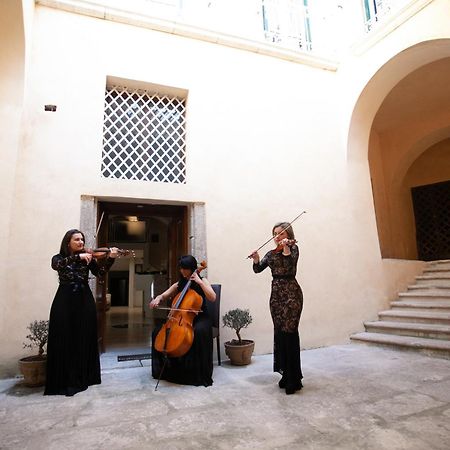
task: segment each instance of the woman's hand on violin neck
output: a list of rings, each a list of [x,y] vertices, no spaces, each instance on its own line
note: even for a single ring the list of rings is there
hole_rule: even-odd
[[[87,253],[81,253],[79,254],[80,260],[82,260],[86,261],[86,264],[89,264],[91,262],[92,258],[93,257],[91,253],[85,252]]]
[[[202,280],[199,276],[197,272],[193,272],[193,273],[190,278],[191,281],[195,281],[198,285],[202,284]]]
[[[260,259],[259,255],[257,251],[253,251],[250,255],[250,259],[251,258],[253,259],[253,263],[257,263],[261,260]]]
[[[297,241],[294,239],[283,239],[281,243],[280,244],[282,247],[282,254],[285,256],[287,256],[291,255],[291,247],[296,244]]]

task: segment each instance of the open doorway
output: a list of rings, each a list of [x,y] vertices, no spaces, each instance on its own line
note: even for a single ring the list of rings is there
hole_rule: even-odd
[[[134,254],[116,260],[109,273],[105,282],[106,294],[99,309],[99,328],[103,351],[114,351],[131,349],[135,352],[149,352],[152,329],[160,322],[165,320],[168,311],[160,310],[149,310],[148,299],[162,292],[178,279],[178,258],[187,252],[188,243],[187,206],[181,205],[156,205],[99,201],[97,210],[99,227],[97,242],[98,246],[116,246],[122,249],[132,250]]]

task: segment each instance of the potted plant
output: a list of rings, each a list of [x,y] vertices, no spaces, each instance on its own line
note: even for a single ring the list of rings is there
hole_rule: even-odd
[[[235,330],[238,339],[232,339],[231,341],[225,342],[225,353],[229,358],[232,365],[246,365],[250,364],[254,348],[254,341],[250,340],[245,340],[241,338],[240,333],[241,329],[245,328],[252,322],[252,318],[248,309],[244,310],[237,308],[227,312],[222,318],[223,326],[231,328]]]
[[[45,385],[46,375],[46,356],[44,353],[44,348],[47,343],[48,337],[48,320],[32,321],[27,328],[30,333],[25,337],[29,341],[23,343],[23,348],[29,348],[38,347],[38,354],[36,355],[25,357],[19,360],[19,368],[24,377],[24,384],[32,387]]]

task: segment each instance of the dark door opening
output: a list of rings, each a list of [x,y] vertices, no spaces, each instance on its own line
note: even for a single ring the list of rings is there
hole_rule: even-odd
[[[98,202],[98,222],[101,226],[98,233],[97,246],[116,246],[120,248],[134,251],[135,257],[132,262],[129,257],[121,258],[115,261],[104,284],[97,286],[102,295],[97,295],[99,328],[99,340],[102,350],[125,347],[148,347],[152,329],[161,317],[167,315],[166,311],[150,311],[147,304],[150,296],[159,294],[178,278],[177,262],[180,256],[187,252],[187,207],[178,205],[155,205],[130,203]],[[106,289],[110,295],[110,303],[107,296]]]
[[[120,271],[112,271],[109,275],[109,292],[111,296],[111,307],[122,306],[128,306],[129,274],[128,272]]]
[[[416,228],[416,238],[418,254],[419,259],[426,261],[450,259],[450,181],[447,181],[423,186],[411,188]]]

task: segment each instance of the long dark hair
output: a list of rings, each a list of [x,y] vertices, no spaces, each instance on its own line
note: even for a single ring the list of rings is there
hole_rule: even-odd
[[[60,248],[60,254],[64,257],[70,256],[69,244],[71,239],[73,235],[78,233],[82,235],[83,239],[84,243],[85,242],[85,238],[84,233],[77,229],[71,229],[66,232],[62,240]]]
[[[186,269],[192,271],[192,273],[197,270],[198,266],[198,262],[197,262],[196,258],[191,255],[183,255],[179,260],[179,265],[178,263],[179,268]],[[181,291],[189,280],[184,278],[180,273],[178,285],[178,289]],[[200,294],[203,295],[202,289],[194,282],[190,285],[194,290],[199,291]]]

